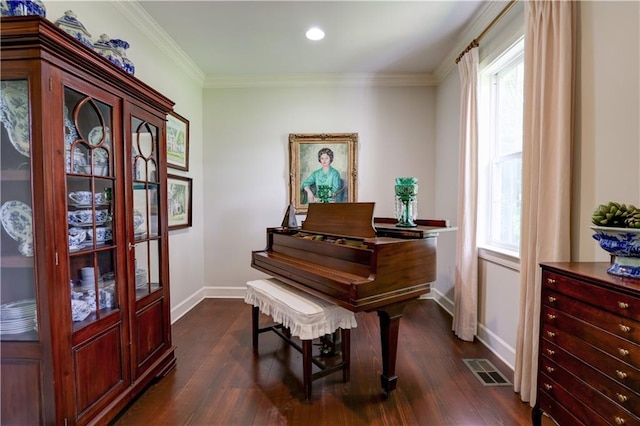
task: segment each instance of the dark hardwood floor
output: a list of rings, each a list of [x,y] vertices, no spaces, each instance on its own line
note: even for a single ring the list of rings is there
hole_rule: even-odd
[[[344,385],[341,373],[335,373],[313,382],[312,402],[304,402],[301,355],[273,333],[261,333],[259,357],[254,359],[251,346],[251,307],[240,300],[206,299],[173,325],[173,341],[177,348],[177,367],[166,376],[152,385],[114,421],[114,425],[429,425],[530,425],[531,406],[522,402],[510,386],[484,387],[464,364],[463,358],[487,358],[512,381],[512,372],[481,344],[459,341],[451,331],[451,317],[432,300],[416,300],[408,305],[401,320],[397,364],[398,386],[388,399],[382,396],[380,384],[381,359],[378,318],[375,313],[356,313],[358,327],[351,332],[351,380]],[[263,324],[268,323],[268,317],[262,317]],[[553,424],[546,418],[542,424]]]

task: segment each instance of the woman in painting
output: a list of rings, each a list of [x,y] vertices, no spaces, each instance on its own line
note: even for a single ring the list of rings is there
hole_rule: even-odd
[[[336,193],[337,195],[342,188],[342,181],[338,170],[331,166],[334,158],[334,155],[332,150],[328,148],[321,148],[318,153],[318,161],[322,164],[320,168],[314,171],[302,182],[301,187],[306,194],[308,203],[319,202],[321,198],[317,197],[318,189],[321,186],[329,186],[331,189],[331,198],[335,199]],[[315,195],[312,189],[315,185]]]

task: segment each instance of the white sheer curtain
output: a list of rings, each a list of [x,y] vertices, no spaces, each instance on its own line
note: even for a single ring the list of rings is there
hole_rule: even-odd
[[[457,253],[454,289],[454,312],[452,329],[461,340],[472,341],[477,331],[477,285],[478,277],[476,236],[477,220],[477,195],[478,131],[477,114],[478,92],[478,47],[476,46],[463,55],[458,64],[461,83],[460,146],[457,228]]]
[[[526,2],[525,37],[523,175],[522,208],[520,316],[517,339],[514,390],[521,393],[521,399],[534,406],[536,395],[541,278],[540,261],[570,261],[570,223],[573,123],[575,28],[575,1],[549,1],[533,0]]]

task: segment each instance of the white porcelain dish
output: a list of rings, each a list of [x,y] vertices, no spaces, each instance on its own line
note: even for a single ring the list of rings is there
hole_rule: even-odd
[[[9,139],[14,148],[21,154],[27,157],[30,157],[30,140],[29,109],[27,80],[4,80],[0,82],[0,120],[8,131]]]
[[[0,220],[7,234],[16,241],[21,243],[32,242],[33,238],[32,223],[32,215],[31,208],[26,204],[20,201],[12,200],[4,203],[0,208]]]

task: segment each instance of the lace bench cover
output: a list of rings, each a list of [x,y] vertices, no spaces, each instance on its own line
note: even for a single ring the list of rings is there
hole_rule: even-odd
[[[259,308],[262,313],[271,316],[274,321],[290,329],[292,336],[296,336],[303,340],[311,340],[333,332],[339,328],[348,329],[357,327],[354,313],[329,302],[298,290],[273,278],[268,279],[248,281],[245,302]]]

